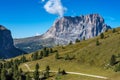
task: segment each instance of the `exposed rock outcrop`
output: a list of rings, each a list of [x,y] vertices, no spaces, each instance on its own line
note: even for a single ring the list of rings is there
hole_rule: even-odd
[[[25,53],[25,52],[14,47],[13,41],[10,30],[6,29],[4,26],[0,25],[0,58],[9,58],[17,56],[21,54]]]
[[[39,49],[44,47],[45,46],[49,47],[52,46],[59,44],[63,44],[63,45],[67,44],[71,41],[73,41],[73,42],[77,39],[78,39],[82,40],[83,38],[88,39],[88,38],[92,38],[99,35],[99,34],[103,32],[107,29],[111,29],[111,27],[105,24],[105,22],[103,18],[98,14],[89,14],[89,15],[72,17],[70,16],[66,16],[56,20],[53,25],[45,34],[38,36],[26,38],[21,39],[17,39],[13,40],[15,41],[16,48],[17,47],[28,52],[31,52]]]
[[[81,15],[83,16],[78,16],[74,17],[68,16],[63,17],[55,21],[53,25],[43,36],[43,38],[53,38],[55,39],[55,43],[58,44],[67,44],[71,41],[73,41],[73,42],[77,39],[78,39],[82,40],[83,38],[88,39],[88,38],[92,38],[99,35],[99,34],[103,32],[107,29],[111,29],[111,27],[105,24],[104,19],[98,14],[90,14],[85,16]]]

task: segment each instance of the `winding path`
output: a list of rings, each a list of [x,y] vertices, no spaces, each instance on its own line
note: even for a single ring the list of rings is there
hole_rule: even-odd
[[[101,76],[95,75],[87,74],[76,72],[67,72],[65,73],[72,74],[79,75],[91,77],[102,79],[108,79],[108,77]],[[30,72],[34,72],[34,70],[31,70],[28,64],[24,64],[28,70]],[[49,71],[52,72],[57,73],[59,71]]]

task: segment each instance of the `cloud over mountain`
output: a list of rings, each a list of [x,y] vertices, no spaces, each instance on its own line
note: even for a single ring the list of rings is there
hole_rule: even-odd
[[[44,8],[48,13],[52,14],[56,14],[60,17],[62,17],[67,9],[67,8],[63,6],[61,0],[48,0],[44,6]],[[45,0],[41,0],[43,1]]]

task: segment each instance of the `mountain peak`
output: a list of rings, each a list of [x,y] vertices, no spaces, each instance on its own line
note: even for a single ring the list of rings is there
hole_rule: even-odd
[[[7,28],[6,28],[2,25],[0,25],[0,30],[7,30]]]
[[[16,48],[15,48],[12,36],[11,35],[11,31],[4,27],[5,26],[0,25],[0,58],[9,58],[17,56],[26,52],[20,50]]]
[[[78,39],[82,40],[84,36],[86,40],[87,39],[97,36],[101,33],[105,31],[107,29],[111,29],[111,27],[105,24],[104,19],[103,17],[98,14],[87,14],[89,15],[84,15],[72,17],[70,16],[65,16],[56,20],[53,25],[43,36],[43,38],[52,38],[56,39],[56,43],[63,44],[69,43],[70,41],[74,41],[73,42],[77,39]]]

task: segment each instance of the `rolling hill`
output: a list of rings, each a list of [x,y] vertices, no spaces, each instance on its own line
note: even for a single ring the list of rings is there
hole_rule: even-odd
[[[31,68],[29,69],[34,70],[35,65],[37,62],[40,66],[40,70],[44,70],[47,65],[49,65],[52,71],[58,71],[59,68],[64,69],[68,72],[77,72],[91,74],[103,76],[108,77],[108,80],[118,80],[120,79],[119,74],[119,72],[114,72],[114,66],[112,67],[107,66],[110,62],[111,56],[114,55],[119,55],[120,51],[120,28],[116,28],[114,32],[112,31],[114,30],[109,30],[104,33],[104,37],[102,40],[99,35],[97,37],[86,40],[81,41],[74,44],[63,46],[57,46],[53,48],[53,50],[57,50],[60,56],[60,59],[55,60],[55,53],[48,54],[50,55],[48,56],[38,60],[32,61],[31,60],[31,55],[36,53],[37,52],[30,53],[32,54],[27,54],[25,55],[28,60],[30,60],[30,61],[22,64],[21,63],[19,67],[23,69],[24,71],[28,71],[28,70],[25,65],[26,64]],[[69,74],[65,76],[60,76],[61,80],[80,80],[78,79],[87,80],[104,80],[102,79],[92,78],[92,79],[88,77],[76,75]],[[75,57],[69,60],[65,60],[66,55],[69,55],[69,57],[73,57],[73,56]],[[99,45],[96,45],[96,41],[98,40],[99,41]],[[18,59],[22,56],[18,56],[17,59]],[[40,50],[36,51],[38,52],[42,51]]]

